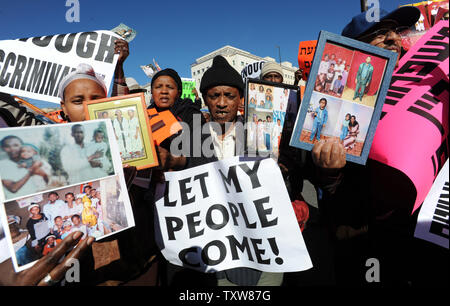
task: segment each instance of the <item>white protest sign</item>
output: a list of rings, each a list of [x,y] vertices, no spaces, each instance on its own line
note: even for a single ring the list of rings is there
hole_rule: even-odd
[[[11,257],[10,256],[9,251],[6,238],[5,239],[5,235],[1,222],[0,223],[0,263]]]
[[[89,32],[55,35],[21,39],[0,41],[0,91],[19,96],[56,103],[61,103],[58,94],[58,87],[62,78],[73,70],[81,63],[86,63],[92,66],[96,72],[103,76],[108,91],[113,77],[118,55],[114,56],[114,41],[121,37],[111,31],[94,31]]]
[[[259,78],[263,66],[265,62],[266,61],[260,61],[253,63],[246,66],[242,69],[241,74],[241,75],[244,80],[247,78]]]
[[[214,272],[239,267],[247,267],[268,272],[284,272],[301,271],[311,268],[312,264],[291,204],[280,170],[273,159],[267,159],[256,161],[241,161],[238,156],[182,171],[165,173],[166,185],[165,192],[161,192],[161,198],[156,201],[159,226],[163,242],[162,253],[169,262],[204,272]]]
[[[416,237],[433,243],[449,249],[449,161],[448,159],[440,171],[429,193],[425,199],[420,210],[414,235]]]

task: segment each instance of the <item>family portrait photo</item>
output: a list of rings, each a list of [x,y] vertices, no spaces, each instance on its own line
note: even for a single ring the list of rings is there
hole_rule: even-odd
[[[109,136],[105,121],[92,121],[82,123],[53,125],[17,128],[6,128],[0,130],[0,167],[2,171],[1,177],[3,198],[6,201],[27,196],[62,187],[99,179],[115,174],[111,154]]]
[[[84,108],[88,119],[110,119],[112,123],[115,137],[119,146],[120,155],[123,163],[129,164],[131,166],[135,166],[139,169],[148,168],[157,165],[156,152],[153,143],[151,134],[148,127],[149,125],[145,104],[145,99],[143,93],[129,95],[110,98],[100,99],[88,102]]]
[[[315,93],[313,93],[312,97],[301,135],[301,141],[313,144],[321,139],[332,140],[336,140],[343,144],[346,153],[356,156],[360,156],[362,152],[367,134],[370,121],[373,113],[373,109],[369,107],[352,103],[335,98]]]
[[[49,253],[67,236],[72,232],[79,231],[83,233],[82,239],[92,236],[98,240],[133,226],[134,222],[128,197],[124,197],[124,193],[118,176],[113,176],[105,179],[56,190],[46,193],[40,194],[40,198],[33,197],[20,199],[5,203],[4,207],[7,218],[7,224],[11,242],[10,249],[19,270]]]
[[[258,153],[269,153],[271,157],[277,159],[279,155],[279,151],[281,143],[281,138],[286,119],[286,114],[292,114],[292,108],[297,108],[297,90],[277,84],[270,85],[253,80],[248,82],[246,101],[246,116],[247,128],[246,135],[247,139],[246,143],[248,152]],[[294,119],[294,116],[288,116],[289,118]]]
[[[312,64],[310,78],[306,86],[301,106],[290,141],[290,145],[299,148],[311,150],[315,144],[323,139],[337,141],[343,145],[346,153],[346,159],[358,163],[365,164],[368,156],[379,117],[390,82],[389,72],[394,70],[397,55],[368,44],[353,40],[325,31],[321,31]]]

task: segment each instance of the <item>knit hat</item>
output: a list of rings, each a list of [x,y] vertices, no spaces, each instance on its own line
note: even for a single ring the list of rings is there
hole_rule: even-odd
[[[223,56],[217,55],[219,56],[214,57],[212,66],[205,72],[201,80],[200,88],[200,92],[205,96],[207,90],[213,87],[218,86],[228,86],[237,88],[242,96],[244,91],[244,84],[241,76],[228,62]]]
[[[168,76],[172,78],[175,82],[177,86],[178,90],[178,91],[182,92],[182,82],[180,77],[176,71],[170,68],[166,68],[166,69],[160,71],[156,73],[153,77],[151,81],[151,87],[153,87],[153,84],[156,79],[161,76]]]
[[[88,64],[80,63],[74,71],[66,75],[61,81],[59,87],[59,91],[58,95],[62,101],[64,98],[64,91],[67,86],[72,82],[79,79],[88,79],[94,81],[102,87],[106,95],[107,89],[102,76],[94,71],[93,67]]]
[[[271,72],[275,72],[279,73],[282,77],[283,79],[283,71],[281,65],[275,62],[265,62],[262,68],[260,76],[261,80],[267,74]]]

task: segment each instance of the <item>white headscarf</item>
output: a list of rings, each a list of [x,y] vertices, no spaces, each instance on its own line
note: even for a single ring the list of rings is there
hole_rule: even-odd
[[[88,64],[82,63],[81,62],[75,70],[64,77],[61,81],[59,87],[59,91],[58,95],[62,101],[64,98],[64,90],[72,81],[80,79],[88,79],[94,81],[100,85],[104,90],[106,95],[107,90],[102,76],[94,71],[93,67]]]

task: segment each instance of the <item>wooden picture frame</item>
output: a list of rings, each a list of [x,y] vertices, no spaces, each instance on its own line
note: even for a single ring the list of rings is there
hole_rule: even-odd
[[[346,160],[360,164],[366,163],[375,132],[397,59],[396,53],[345,37],[321,30],[310,74],[290,142],[290,146],[311,151],[314,144],[321,139],[337,140],[344,145],[346,152]]]
[[[95,100],[90,101],[85,104],[85,109],[86,119],[90,120],[95,119],[111,119],[113,124],[115,135],[118,142],[122,163],[134,166],[139,170],[156,166],[159,164],[153,139],[146,107],[144,93],[134,93],[136,94],[125,95]],[[130,124],[131,113],[133,113],[134,121]],[[117,121],[119,114],[122,119]],[[135,126],[137,132],[133,135]],[[125,110],[126,114],[123,114]]]

